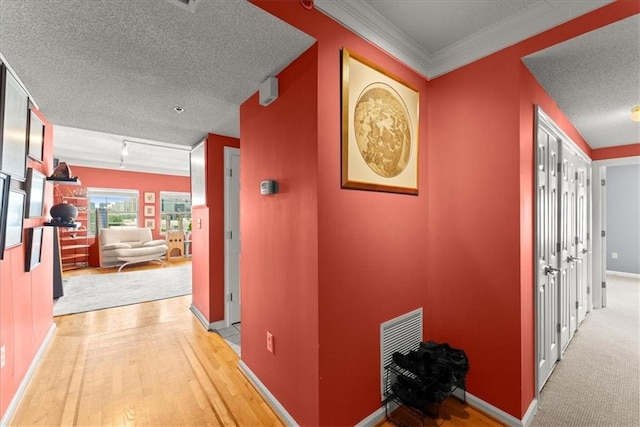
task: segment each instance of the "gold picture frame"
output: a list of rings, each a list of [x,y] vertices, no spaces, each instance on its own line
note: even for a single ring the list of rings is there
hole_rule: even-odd
[[[155,216],[155,206],[153,205],[145,205],[144,208],[144,216]]]
[[[146,219],[144,220],[145,226],[145,228],[154,229],[155,229],[155,219]]]
[[[144,202],[147,203],[155,203],[155,192],[145,192],[144,195]]]
[[[342,188],[390,192],[418,195],[418,147],[419,93],[417,89],[362,57],[342,48]]]

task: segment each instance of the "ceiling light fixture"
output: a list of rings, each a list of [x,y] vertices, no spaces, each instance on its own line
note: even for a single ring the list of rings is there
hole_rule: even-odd
[[[122,156],[126,156],[130,153],[128,151],[127,142],[125,141],[123,141],[121,152]]]
[[[119,167],[122,169],[125,169],[124,156],[122,156],[121,159]]]
[[[632,108],[631,113],[631,117],[630,115],[631,120],[638,122],[640,122],[640,106],[635,106],[637,107]]]
[[[184,108],[179,106],[176,106],[173,108],[176,113],[180,114],[184,112]]]

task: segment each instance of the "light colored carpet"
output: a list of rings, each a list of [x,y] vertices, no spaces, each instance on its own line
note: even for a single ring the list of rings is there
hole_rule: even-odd
[[[191,275],[191,265],[135,271],[105,274],[73,276],[63,281],[64,295],[54,303],[54,316],[84,312],[174,297],[191,294],[192,290]]]
[[[541,393],[538,412],[533,421],[532,426],[640,426],[640,280],[626,277],[607,275],[607,308],[594,310],[585,319]]]

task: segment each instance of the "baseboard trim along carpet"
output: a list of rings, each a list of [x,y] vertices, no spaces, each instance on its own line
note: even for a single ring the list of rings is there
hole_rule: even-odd
[[[0,426],[4,427],[8,425],[19,404],[30,381],[35,372],[37,366],[41,360],[45,351],[53,338],[56,327],[56,323],[52,323],[52,324],[28,369],[6,411],[4,416],[0,421]]]
[[[632,273],[622,272],[607,270],[606,273],[611,275],[625,277],[637,279],[640,279],[640,274]]]
[[[244,362],[240,359],[239,364],[240,370],[247,378],[267,402],[267,403],[287,426],[300,426],[295,420],[286,410],[275,397],[258,378]]]

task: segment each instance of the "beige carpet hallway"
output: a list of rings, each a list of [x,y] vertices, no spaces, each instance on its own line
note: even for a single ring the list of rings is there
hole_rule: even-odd
[[[611,275],[607,275],[607,308],[594,310],[585,319],[541,393],[538,411],[533,421],[533,426],[585,426],[640,426],[640,279]]]

